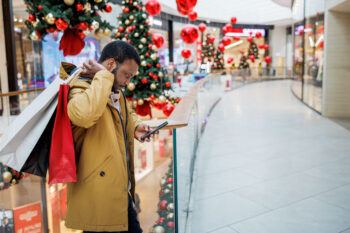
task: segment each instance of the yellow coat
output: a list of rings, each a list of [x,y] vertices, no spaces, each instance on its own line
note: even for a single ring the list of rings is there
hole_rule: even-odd
[[[97,72],[93,79],[74,78],[70,84],[71,88],[69,95],[68,112],[72,125],[77,161],[77,172],[78,182],[68,184],[66,227],[88,231],[128,231],[128,176],[126,150],[129,150],[130,164],[130,172],[132,187],[131,192],[133,196],[135,187],[133,146],[135,126],[139,124],[134,114],[128,111],[129,108],[125,105],[125,98],[120,97],[121,117],[111,105],[110,95],[114,78],[113,74],[105,70]],[[66,63],[61,66],[60,76],[64,79],[72,69],[72,65]],[[123,128],[126,124],[127,119],[126,131],[127,145],[125,144]]]

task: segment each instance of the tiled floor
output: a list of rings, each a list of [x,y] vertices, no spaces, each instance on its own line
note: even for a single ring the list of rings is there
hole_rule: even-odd
[[[275,81],[251,84],[226,94],[211,115],[205,132],[200,142],[195,171],[193,202],[193,211],[190,218],[191,233],[280,233],[350,233],[350,132],[336,123],[317,114],[303,105],[290,92],[290,81]]]

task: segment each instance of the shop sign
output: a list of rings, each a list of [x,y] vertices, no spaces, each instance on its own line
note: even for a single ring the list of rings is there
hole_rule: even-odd
[[[42,231],[42,217],[41,206],[41,202],[36,202],[38,203],[33,203],[23,206],[16,208],[13,210],[14,214],[14,223],[15,233],[41,233]]]

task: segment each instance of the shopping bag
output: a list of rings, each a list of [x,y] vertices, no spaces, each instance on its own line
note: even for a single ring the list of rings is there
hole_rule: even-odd
[[[74,146],[71,124],[67,111],[68,100],[69,90],[69,85],[65,84],[61,84],[59,89],[58,100],[54,125],[52,133],[51,147],[50,151],[49,170],[49,184],[60,183],[77,182],[76,171],[76,166]]]
[[[15,119],[6,130],[6,133],[2,136],[0,146],[0,162],[18,171],[28,172],[28,173],[45,177],[49,164],[49,156],[51,144],[51,139],[55,116],[55,112],[57,105],[57,95],[61,84],[68,83],[76,76],[80,69],[76,69],[67,80],[55,79],[40,95],[36,97],[30,105],[19,115]]]

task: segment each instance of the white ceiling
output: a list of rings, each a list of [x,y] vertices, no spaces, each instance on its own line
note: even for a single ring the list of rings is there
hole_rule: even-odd
[[[282,24],[279,22],[284,22],[292,18],[292,14],[290,6],[288,4],[289,0],[197,0],[197,4],[194,10],[198,13],[199,19],[210,20],[220,22],[228,22],[232,16],[237,17],[238,23],[253,24]],[[178,14],[176,8],[176,0],[159,0],[165,12],[173,14]],[[289,6],[281,6],[286,3]],[[277,4],[273,1],[279,2]]]

